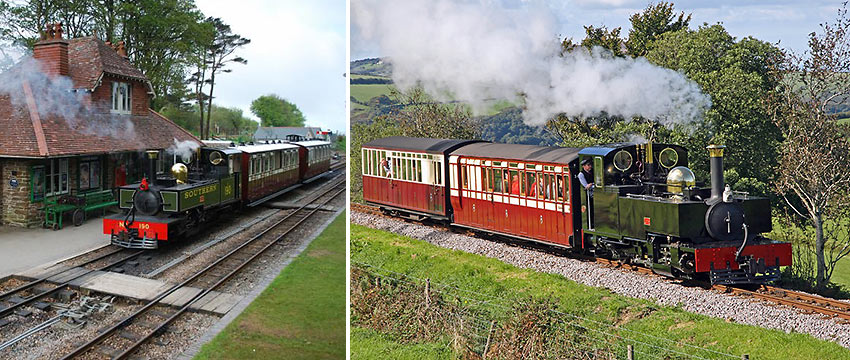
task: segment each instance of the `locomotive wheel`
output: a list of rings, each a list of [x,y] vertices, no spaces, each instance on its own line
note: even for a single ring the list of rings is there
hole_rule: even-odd
[[[72,218],[74,226],[81,226],[83,223],[85,219],[85,214],[84,210],[80,209],[76,209],[72,214]]]

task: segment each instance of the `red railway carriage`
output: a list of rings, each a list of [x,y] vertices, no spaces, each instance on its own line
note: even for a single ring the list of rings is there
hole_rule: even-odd
[[[234,148],[242,153],[241,165],[242,173],[242,201],[250,206],[267,198],[275,196],[286,191],[292,186],[297,185],[300,181],[299,151],[300,146],[288,143],[239,146]]]
[[[451,215],[451,209],[446,192],[448,172],[448,165],[446,161],[448,153],[464,145],[477,142],[468,140],[453,140],[399,137],[390,137],[372,141],[362,146],[362,158],[363,192],[364,200],[385,209],[391,209],[408,214],[426,215],[434,218],[449,219]]]
[[[299,154],[299,160],[301,164],[301,172],[299,175],[302,181],[308,180],[322,174],[326,173],[330,168],[330,162],[333,152],[331,143],[326,141],[311,140],[290,143],[300,147]]]
[[[573,189],[571,178],[577,167],[579,149],[491,143],[474,143],[459,148],[449,154],[450,174],[450,193],[455,225],[492,231],[508,235],[565,246],[573,246],[575,225],[580,219],[571,205],[578,202],[578,195]]]

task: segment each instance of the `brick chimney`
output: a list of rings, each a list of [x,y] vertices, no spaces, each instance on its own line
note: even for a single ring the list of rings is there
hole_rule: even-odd
[[[40,62],[45,73],[52,76],[58,75],[69,76],[69,61],[68,50],[69,42],[62,37],[63,30],[60,23],[53,24],[47,24],[45,32],[41,35],[41,40],[33,45],[33,57]]]

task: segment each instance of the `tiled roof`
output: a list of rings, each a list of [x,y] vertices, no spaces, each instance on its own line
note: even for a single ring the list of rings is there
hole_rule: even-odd
[[[152,149],[164,149],[173,145],[175,140],[180,141],[191,140],[199,142],[195,137],[171,121],[151,110],[146,116],[112,114],[92,117],[85,123],[73,124],[60,116],[51,114],[40,117],[49,157],[106,153]],[[15,106],[9,96],[0,96],[0,128],[4,129],[0,138],[0,157],[43,157],[40,153],[30,113],[25,106]]]
[[[129,62],[99,40],[92,38],[72,39],[69,48],[70,76],[73,84],[67,81],[48,81],[44,74],[34,73],[35,66],[25,62],[18,64],[0,76],[0,153],[0,157],[26,157],[30,158],[96,154],[169,148],[176,141],[200,141],[189,132],[152,110],[143,115],[114,114],[82,101],[70,87],[92,89],[103,72],[147,81],[139,70],[132,67]],[[44,141],[39,146],[39,137],[42,133]],[[25,87],[32,91],[24,91]]]
[[[70,40],[68,51],[70,75],[76,88],[94,89],[98,85],[98,81],[104,73],[135,79],[144,82],[150,88],[149,81],[141,71],[136,68],[125,58],[119,55],[116,51],[99,39],[92,37],[84,37]]]

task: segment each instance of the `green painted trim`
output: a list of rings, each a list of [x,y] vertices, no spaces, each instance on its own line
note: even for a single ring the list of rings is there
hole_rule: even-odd
[[[162,207],[163,211],[167,211],[174,212],[178,211],[178,192],[169,192],[163,191],[160,192],[163,204]]]

